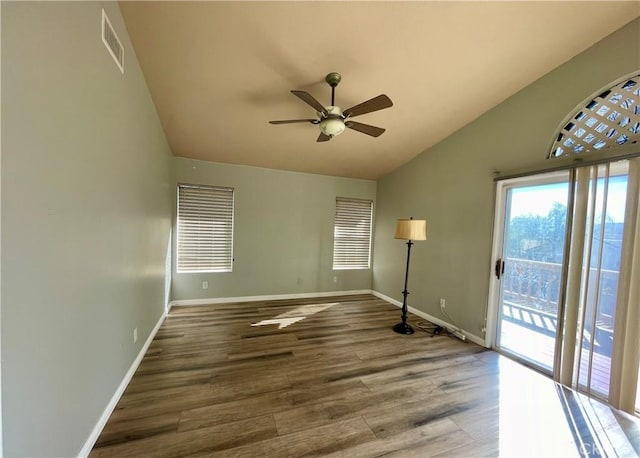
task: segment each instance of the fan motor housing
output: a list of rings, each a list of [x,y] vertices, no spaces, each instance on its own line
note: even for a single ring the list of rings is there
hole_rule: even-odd
[[[327,118],[332,117],[337,117],[335,116],[342,118],[342,110],[340,107],[336,106],[328,106],[324,108],[326,110],[328,114]],[[324,115],[321,112],[317,112],[317,114],[321,119]]]

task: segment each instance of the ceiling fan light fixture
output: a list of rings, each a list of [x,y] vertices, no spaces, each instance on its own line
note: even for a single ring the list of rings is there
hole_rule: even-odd
[[[342,133],[345,129],[345,125],[342,119],[338,118],[326,118],[320,121],[320,129],[322,133],[328,136],[333,137],[338,135]]]
[[[331,88],[331,105],[324,107],[311,94],[300,90],[292,90],[291,93],[316,110],[317,119],[296,119],[273,121],[268,122],[272,124],[309,123],[319,125],[321,133],[316,142],[325,142],[342,133],[347,128],[374,137],[379,137],[386,130],[382,128],[350,120],[354,117],[391,107],[393,103],[387,95],[383,94],[351,107],[343,112],[341,108],[335,105],[335,89],[341,79],[340,73],[332,72],[326,76],[325,80]]]

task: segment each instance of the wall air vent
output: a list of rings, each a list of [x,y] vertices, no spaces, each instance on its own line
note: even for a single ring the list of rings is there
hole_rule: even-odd
[[[124,49],[111,24],[103,8],[102,13],[102,41],[113,58],[121,72],[124,73]]]

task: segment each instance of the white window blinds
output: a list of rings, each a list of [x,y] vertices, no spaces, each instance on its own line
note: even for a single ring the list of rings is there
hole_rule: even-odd
[[[368,200],[352,199],[337,197],[336,205],[334,236],[333,269],[337,270],[346,269],[369,269],[370,263],[371,234],[373,202]]]
[[[228,188],[183,184],[179,184],[178,191],[177,229],[178,234],[177,267],[177,272],[232,272],[233,254],[232,246],[233,234],[233,188]]]

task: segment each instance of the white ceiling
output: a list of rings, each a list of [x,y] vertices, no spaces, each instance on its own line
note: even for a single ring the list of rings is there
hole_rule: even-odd
[[[450,135],[502,101],[638,16],[640,3],[636,1],[521,2],[447,1],[421,2],[268,2],[124,2],[119,3],[131,38],[174,155],[196,159],[340,176],[374,179],[384,175]],[[316,117],[313,109],[288,92],[293,89],[306,90],[326,106],[330,104],[330,89],[323,80],[328,72],[339,71],[343,78],[336,92],[336,105],[346,108],[383,93],[393,99],[394,107],[359,117],[355,120],[388,129],[378,139],[350,130],[328,142],[316,143],[319,127],[309,124],[269,125],[268,120]]]

